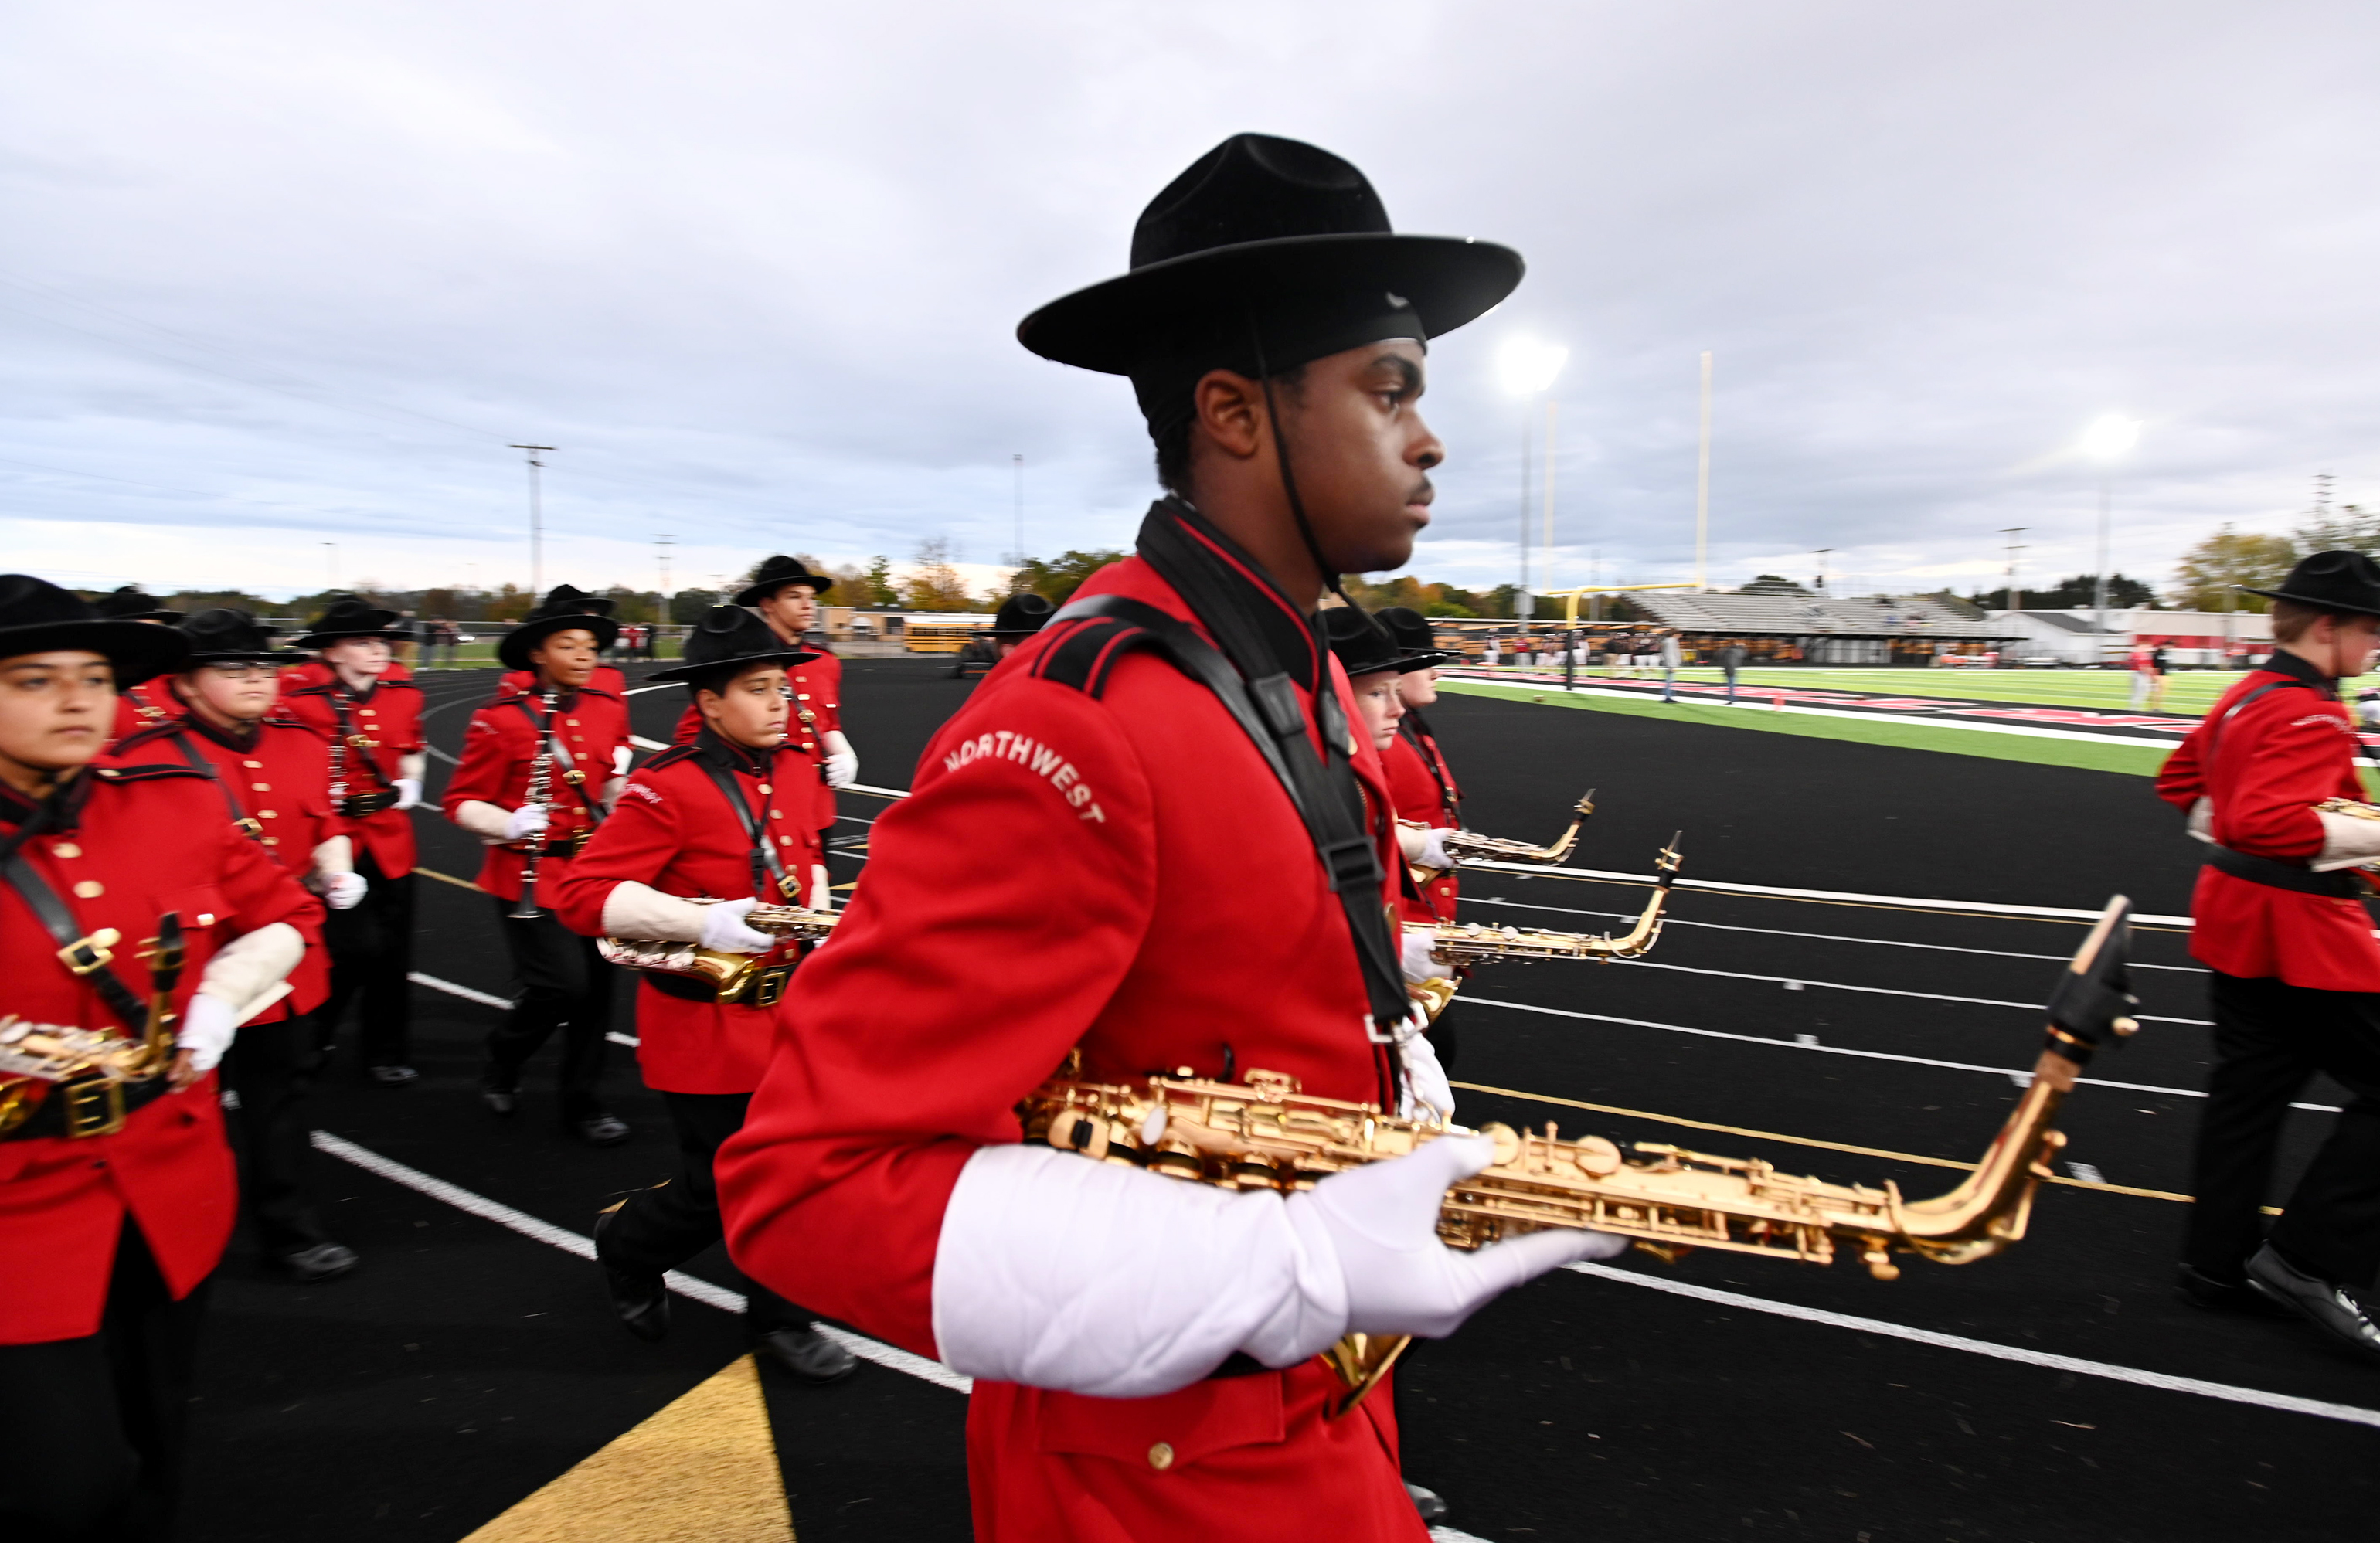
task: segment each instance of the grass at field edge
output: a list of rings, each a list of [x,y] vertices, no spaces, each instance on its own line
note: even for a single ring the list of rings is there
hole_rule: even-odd
[[[1949,729],[1903,721],[1830,718],[1711,704],[1589,696],[1565,696],[1560,692],[1442,678],[1439,689],[1522,701],[1748,730],[2153,777],[2169,752],[2162,747],[2045,738],[1977,730]]]

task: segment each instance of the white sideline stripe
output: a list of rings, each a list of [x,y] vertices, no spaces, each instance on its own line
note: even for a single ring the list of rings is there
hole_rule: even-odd
[[[1984,956],[2068,963],[2069,956],[1942,944],[1708,922],[1670,916],[1664,918],[1665,927],[1733,931],[1765,935],[1954,953]],[[1636,912],[1612,912],[1517,902],[1497,897],[1461,895],[1462,904],[1634,921]],[[2201,966],[2152,964],[2131,960],[2129,968],[2205,975],[2209,972]]]
[[[1578,1273],[1723,1306],[1783,1317],[2049,1369],[2119,1381],[2161,1391],[2189,1393],[2248,1405],[2380,1428],[2380,1411],[2029,1349],[1912,1327],[1894,1322],[1793,1305],[1582,1261],[1566,1267]]]
[[[2095,921],[2102,913],[2098,910],[1946,900],[1725,882],[1680,877],[1673,881],[1673,888],[1767,897],[1889,905],[1988,915]],[[1490,870],[1523,875],[1621,881],[1648,887],[1655,881],[1652,875],[1576,868],[1482,860],[1462,864],[1463,869]],[[2192,924],[2189,917],[2134,915],[2135,924],[2188,928]]]
[[[658,752],[669,747],[663,744],[640,735],[631,735],[629,739],[632,746],[648,751]]]
[[[1642,959],[1621,959],[1613,962],[1627,966],[1800,987],[1839,990],[1867,994],[1882,994],[1963,1004],[1985,1005],[2040,1012],[2040,1003],[1978,998],[1834,982],[1806,978],[1790,978],[1676,965]],[[2145,1023],[2165,1023],[2191,1027],[2213,1027],[2212,1021],[2136,1014],[2138,1021]]]
[[[510,1011],[516,1004],[509,999],[485,992],[420,972],[416,971],[408,973],[409,981],[487,1006]]]
[[[2031,1070],[1990,1066],[1891,1052],[1877,1051],[1702,1028],[1465,995],[1456,998],[1458,1002],[1658,1030],[1807,1052],[1825,1053],[1979,1073],[2016,1079],[2021,1087],[2031,1080]],[[2207,1096],[2204,1091],[2080,1076],[2077,1085],[2163,1095],[2202,1099]],[[2319,1112],[2339,1112],[2338,1107],[2298,1102],[2289,1108]]]
[[[589,1261],[596,1257],[592,1240],[430,1175],[324,1131],[316,1130],[310,1137],[315,1148],[398,1185]],[[856,1355],[954,1391],[966,1392],[972,1388],[971,1379],[927,1358],[820,1322],[812,1326]],[[743,1294],[678,1271],[669,1271],[664,1278],[672,1291],[721,1310],[740,1314],[747,1305]]]

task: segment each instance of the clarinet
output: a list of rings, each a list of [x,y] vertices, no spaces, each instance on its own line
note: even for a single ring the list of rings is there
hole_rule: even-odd
[[[552,767],[551,717],[555,706],[555,694],[550,690],[540,694],[546,714],[540,723],[540,747],[531,763],[527,792],[528,804],[550,807]],[[535,904],[539,868],[549,837],[542,834],[528,850],[525,860],[521,897],[516,908],[507,915],[510,919],[534,920],[547,914]]]

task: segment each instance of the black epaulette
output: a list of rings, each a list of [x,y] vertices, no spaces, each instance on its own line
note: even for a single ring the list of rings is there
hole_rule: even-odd
[[[146,726],[127,736],[113,747],[112,753],[119,756],[127,751],[148,743],[164,739],[180,732],[183,726],[181,719],[174,719]]]
[[[130,766],[112,766],[94,768],[94,775],[111,784],[124,784],[178,778],[195,778],[207,781],[207,773],[188,764],[162,762],[155,762]]]
[[[674,746],[658,754],[651,759],[646,762],[640,770],[652,771],[680,763],[698,754],[698,747],[689,744]]]
[[[1156,646],[1155,637],[1145,629],[1121,618],[1094,618],[1072,625],[1071,630],[1045,644],[1032,662],[1030,674],[1081,691],[1096,699],[1102,698],[1109,674],[1119,661],[1140,648]]]

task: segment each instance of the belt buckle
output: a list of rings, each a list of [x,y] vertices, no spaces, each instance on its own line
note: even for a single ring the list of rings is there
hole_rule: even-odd
[[[121,933],[114,928],[103,928],[57,950],[56,956],[78,977],[88,976],[106,966],[114,958],[113,946],[121,941]]]
[[[592,833],[589,831],[580,831],[568,837],[568,855],[575,857],[582,853]]]
[[[772,1006],[783,999],[792,970],[791,965],[777,965],[757,971],[742,999],[750,1005],[761,1007]]]
[[[123,1129],[127,1118],[123,1084],[109,1078],[98,1077],[59,1086],[57,1096],[63,1100],[62,1111],[69,1140],[117,1134]]]
[[[234,821],[235,825],[246,834],[252,838],[261,837],[263,829],[259,820],[252,817],[244,817]]]

